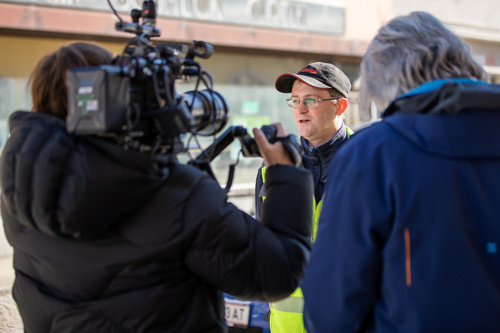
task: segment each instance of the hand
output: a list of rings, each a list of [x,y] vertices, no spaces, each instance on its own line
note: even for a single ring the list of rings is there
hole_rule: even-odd
[[[264,160],[267,166],[278,165],[276,164],[289,165],[294,165],[293,161],[281,142],[270,143],[266,138],[264,134],[261,130],[257,128],[253,128],[254,139],[257,144],[259,148],[260,153]],[[270,125],[277,127],[277,137],[285,137],[288,135],[284,128],[282,123],[275,123]]]

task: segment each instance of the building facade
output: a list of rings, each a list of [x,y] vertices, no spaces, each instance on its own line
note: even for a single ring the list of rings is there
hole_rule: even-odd
[[[495,17],[500,5],[497,0],[269,0],[156,0],[156,27],[161,30],[161,35],[152,39],[157,44],[191,44],[195,41],[206,41],[214,45],[214,53],[209,59],[197,59],[203,69],[213,76],[215,89],[227,99],[231,116],[230,125],[241,125],[249,128],[281,120],[289,132],[296,132],[291,111],[285,104],[286,96],[275,91],[274,82],[278,75],[285,72],[296,72],[306,64],[315,61],[331,62],[341,68],[354,83],[345,122],[352,128],[379,115],[360,111],[357,106],[357,83],[361,59],[371,39],[383,23],[396,16],[415,10],[424,10],[433,13],[468,42],[477,58],[492,75],[492,81],[500,81],[500,22]],[[30,110],[31,106],[26,84],[29,74],[40,57],[64,44],[78,40],[96,42],[118,55],[134,34],[115,30],[115,23],[119,21],[132,22],[131,13],[133,9],[141,9],[144,2],[137,0],[26,0],[8,1],[0,0],[0,92],[0,148],[8,136],[7,120],[10,113],[18,109]],[[238,184],[253,183],[260,159],[240,159],[234,180]],[[240,147],[235,142],[213,165],[220,183],[224,183],[227,176],[228,165],[236,159]],[[193,85],[179,83],[179,92],[191,89]],[[112,7],[118,12],[113,14]]]
[[[200,66],[214,77],[214,89],[222,94],[227,100],[231,115],[231,124],[251,127],[282,120],[290,132],[296,131],[291,112],[285,105],[285,96],[274,91],[274,81],[279,74],[290,71],[295,72],[309,62],[318,61],[332,62],[344,70],[353,82],[359,75],[359,63],[368,42],[346,37],[346,4],[342,1],[229,0],[158,0],[156,4],[157,14],[156,27],[161,30],[161,36],[153,39],[156,44],[180,43],[190,45],[194,40],[210,42],[214,47],[214,55],[208,59],[198,59]],[[40,57],[63,44],[76,40],[93,41],[120,55],[127,41],[135,35],[115,30],[115,24],[120,19],[112,14],[111,5],[124,22],[131,22],[131,9],[141,9],[144,1],[128,0],[112,0],[108,2],[100,0],[20,0],[16,1],[0,1],[0,38],[4,51],[0,55],[0,86],[6,94],[0,103],[0,139],[3,143],[7,136],[6,119],[14,109],[30,109],[30,102],[26,87],[27,77]],[[256,159],[241,161],[242,169],[248,169],[252,172],[240,172],[244,182],[252,182],[256,168],[260,162]],[[237,146],[228,150],[226,160],[236,156]],[[184,88],[180,83],[179,90]]]

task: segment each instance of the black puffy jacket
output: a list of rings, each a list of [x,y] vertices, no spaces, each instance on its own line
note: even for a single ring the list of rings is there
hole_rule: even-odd
[[[310,233],[313,187],[311,173],[291,166],[275,166],[268,169],[266,185],[268,191],[261,224],[228,202],[225,193],[215,181],[195,167],[173,163],[163,167],[154,156],[128,151],[101,139],[68,134],[62,119],[40,113],[16,112],[10,118],[11,133],[1,157],[1,207],[6,237],[14,249],[14,265],[16,276],[13,293],[27,332],[225,332],[222,291],[239,297],[271,301],[285,297],[295,289],[303,276],[310,249]]]

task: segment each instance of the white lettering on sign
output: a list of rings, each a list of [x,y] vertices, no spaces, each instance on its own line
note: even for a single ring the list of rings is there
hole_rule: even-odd
[[[111,0],[111,3],[114,8],[118,11],[125,11],[130,12],[133,8],[137,9],[142,8],[142,1],[134,0]]]
[[[239,25],[245,25],[278,28],[334,34],[343,34],[345,30],[345,5],[338,0],[218,0],[156,0],[157,17],[165,17],[184,18],[193,20],[221,22]],[[20,3],[47,5],[58,7],[79,8],[97,10],[107,12],[111,11],[107,1],[99,0],[15,0]],[[110,0],[112,7],[119,12],[125,21],[131,21],[125,15],[130,14],[133,9],[142,9],[144,0]]]
[[[306,3],[295,2],[284,0],[249,0],[247,3],[247,14],[257,21],[258,23],[262,23],[282,26],[285,27],[306,27]]]
[[[157,11],[159,15],[176,16],[181,16],[187,18],[191,18],[209,20],[223,20],[223,13],[220,4],[218,0],[163,0],[158,2],[157,7]]]
[[[81,4],[81,0],[48,0],[47,2],[48,4],[57,6],[58,5],[62,5],[66,6],[69,5],[69,6],[73,5],[77,5]]]

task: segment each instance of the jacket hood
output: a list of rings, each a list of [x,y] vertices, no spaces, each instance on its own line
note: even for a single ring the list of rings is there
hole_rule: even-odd
[[[151,156],[125,150],[114,144],[98,138],[74,135],[67,133],[63,119],[40,113],[18,111],[12,114],[9,125],[10,129],[10,136],[2,154],[0,167],[1,171],[2,208],[17,218],[23,226],[38,229],[49,235],[61,235],[74,238],[94,236],[105,231],[137,210],[154,194],[168,176],[168,168],[164,168]]]
[[[384,118],[383,122],[390,126],[403,137],[423,150],[433,154],[455,158],[475,158],[500,157],[500,132],[497,127],[500,122],[500,86],[485,84],[470,84],[459,82],[447,82],[437,89],[416,94],[411,94],[395,100],[384,113]]]

